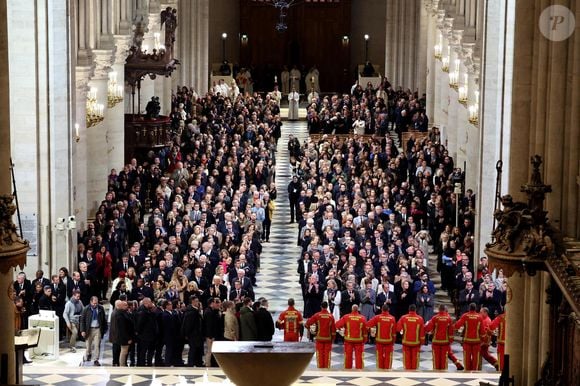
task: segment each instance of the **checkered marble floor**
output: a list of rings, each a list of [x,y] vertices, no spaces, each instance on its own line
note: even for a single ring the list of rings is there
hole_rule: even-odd
[[[306,121],[291,122],[285,121],[282,127],[282,134],[277,151],[277,164],[276,179],[278,194],[269,243],[264,243],[261,258],[261,268],[257,276],[256,297],[267,297],[274,319],[277,319],[280,312],[286,308],[288,298],[294,297],[298,309],[303,310],[302,294],[299,287],[296,261],[300,255],[300,249],[296,244],[298,229],[297,223],[289,224],[290,212],[287,191],[287,186],[291,177],[287,147],[289,133],[297,136],[301,144],[308,137]],[[24,365],[25,383],[30,384],[67,386],[72,385],[182,385],[202,383],[205,370],[185,368],[111,368],[112,352],[110,343],[104,343],[101,358],[102,367],[95,367],[90,363],[82,363],[83,350],[79,342],[77,353],[72,353],[62,345],[60,359],[33,358],[34,364]],[[418,385],[445,386],[465,385],[478,386],[480,380],[497,383],[499,376],[490,364],[484,364],[483,371],[474,373],[456,372],[455,367],[450,363],[449,371],[444,373],[432,372],[431,346],[423,346],[421,352],[420,371],[409,373],[403,371],[401,345],[395,345],[392,372],[376,372],[374,345],[366,345],[364,357],[365,371],[343,371],[343,346],[336,343],[333,348],[331,369],[324,371],[317,370],[315,357],[297,384],[342,385],[372,386],[377,385],[412,386]],[[209,382],[222,382],[225,378],[221,370],[212,370],[207,371]],[[460,345],[455,343],[452,348],[458,358],[462,358]],[[282,331],[278,330],[272,340],[283,341]],[[187,346],[184,352],[184,359],[187,355]]]
[[[215,385],[228,384],[225,375],[219,370],[197,370],[185,368],[173,369],[129,368],[68,368],[60,369],[52,367],[38,368],[34,373],[25,372],[24,384],[31,385],[49,385],[68,386],[85,385],[96,386],[153,385],[157,386],[166,385],[182,386],[187,385]],[[317,371],[307,370],[293,386],[310,385],[370,386],[381,385],[404,386],[479,386],[481,381],[497,385],[498,379],[497,375],[478,373],[469,373],[453,374],[437,372],[373,372],[339,371]]]

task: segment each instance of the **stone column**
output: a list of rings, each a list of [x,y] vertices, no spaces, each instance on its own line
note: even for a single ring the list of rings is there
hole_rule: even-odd
[[[191,8],[192,13],[191,18],[195,21],[191,24],[194,30],[191,39],[194,44],[190,52],[195,61],[193,67],[195,75],[193,80],[195,89],[199,95],[203,95],[208,91],[209,83],[209,0],[198,0]]]
[[[87,92],[89,91],[88,82],[93,73],[94,69],[90,67],[81,67],[77,66],[75,74],[76,82],[76,92],[75,123],[79,125],[78,135],[75,139],[75,144],[73,147],[73,158],[76,160],[75,165],[75,176],[73,182],[75,216],[77,216],[77,223],[82,231],[87,228],[88,207],[87,202],[87,169],[89,156],[88,141],[88,131],[86,125],[86,110]]]
[[[526,299],[525,288],[525,275],[517,272],[508,278],[508,295],[510,298],[506,307],[506,321],[507,325],[506,332],[506,337],[505,354],[510,356],[510,376],[514,375],[518,384],[524,385],[521,374],[523,373],[523,351],[524,333],[523,322],[525,318],[524,303],[523,299]]]
[[[23,267],[26,261],[26,253],[28,249],[28,243],[21,240],[16,233],[16,228],[12,221],[16,208],[13,203],[12,190],[12,183],[10,173],[11,164],[10,118],[10,86],[8,36],[7,1],[1,0],[0,8],[0,89],[4,91],[0,93],[0,136],[2,140],[0,144],[0,227],[1,231],[0,236],[0,288],[11,288],[13,272],[13,267],[19,266]],[[5,292],[0,295],[0,310],[6,317],[4,325],[0,330],[0,358],[8,363],[6,368],[0,368],[1,371],[6,371],[5,384],[17,384],[16,373],[14,338],[14,328],[12,316],[14,312],[14,305],[11,298]]]
[[[95,70],[93,78],[90,80],[89,87],[93,87],[97,88],[97,95],[98,103],[105,105],[105,119],[96,125],[87,129],[87,144],[88,150],[87,165],[91,165],[87,169],[87,209],[89,213],[89,217],[92,217],[98,206],[105,196],[107,189],[106,178],[110,171],[108,158],[109,156],[107,143],[108,141],[108,132],[111,127],[111,112],[106,108],[107,104],[107,96],[108,74],[111,70],[111,66],[114,60],[114,54],[112,50],[93,50],[95,57]]]

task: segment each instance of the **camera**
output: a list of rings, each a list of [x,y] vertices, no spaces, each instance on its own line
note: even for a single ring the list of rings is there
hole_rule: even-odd
[[[65,229],[65,219],[61,217],[58,217],[56,221],[56,229],[60,231],[66,230]]]
[[[69,229],[76,229],[77,224],[76,221],[76,217],[74,216],[69,216],[68,221],[68,225]]]

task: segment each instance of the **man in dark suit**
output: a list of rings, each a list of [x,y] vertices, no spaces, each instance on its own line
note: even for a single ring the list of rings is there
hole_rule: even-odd
[[[274,322],[272,318],[272,314],[268,310],[268,303],[267,299],[263,298],[260,301],[260,305],[258,309],[255,313],[255,318],[258,335],[257,340],[260,341],[271,341],[274,334],[275,330]]]
[[[30,281],[26,278],[26,274],[24,272],[20,272],[17,277],[13,284],[13,287],[15,295],[23,299],[25,303],[26,308],[29,309],[33,294],[33,287]]]
[[[340,311],[341,317],[348,314],[352,311],[352,305],[357,304],[355,305],[360,305],[360,296],[359,291],[354,290],[354,283],[350,281],[346,283],[346,288],[341,294],[341,298]]]
[[[241,283],[241,288],[245,290],[247,294],[252,300],[253,301],[255,300],[255,296],[252,284],[250,278],[246,277],[245,275],[245,271],[242,269],[238,269],[237,274],[238,272],[238,276],[233,279],[234,281],[237,280]]]
[[[466,281],[465,284],[465,289],[462,289],[459,293],[458,303],[459,305],[459,316],[464,314],[464,313],[468,312],[469,308],[469,304],[472,303],[479,304],[480,298],[479,291],[475,290],[474,286],[472,281]]]
[[[117,277],[119,272],[123,271],[126,272],[129,267],[134,267],[134,266],[131,261],[130,263],[129,256],[126,254],[122,256],[121,261],[117,262],[114,266],[113,271],[113,277]]]
[[[216,298],[223,302],[227,300],[228,291],[226,286],[222,284],[222,280],[221,277],[217,275],[213,277],[213,281],[207,290],[206,298],[210,299],[212,298]]]
[[[221,303],[219,299],[214,297],[209,299],[207,308],[205,310],[203,316],[203,329],[206,342],[206,350],[205,362],[206,366],[218,367],[217,362],[210,352],[214,341],[219,340],[223,337],[223,320],[221,317],[219,310]]]
[[[37,283],[41,284],[42,288],[43,287],[50,284],[50,280],[49,279],[44,277],[44,272],[41,270],[37,270],[35,279],[31,282],[33,288],[35,287]]]
[[[247,291],[243,289],[240,281],[238,280],[234,280],[233,284],[234,288],[230,291],[229,298],[229,300],[234,302],[236,305],[242,303],[244,298],[248,295]]]
[[[72,275],[72,280],[67,281],[67,295],[70,299],[74,290],[80,291],[81,295],[81,301],[88,298],[90,301],[90,296],[88,292],[88,289],[84,282],[81,279],[80,273],[78,271],[74,271]]]
[[[383,305],[386,304],[390,307],[391,307],[391,305],[396,303],[396,297],[394,291],[391,291],[389,282],[384,282],[382,285],[382,291],[377,295],[376,300],[376,308],[377,310],[381,310]]]
[[[203,367],[203,351],[204,347],[202,323],[202,318],[200,308],[200,301],[198,297],[192,296],[190,299],[190,305],[188,305],[185,312],[180,334],[185,338],[189,345],[188,366]]]
[[[55,305],[55,309],[56,314],[59,318],[60,338],[64,337],[66,333],[66,324],[64,320],[63,316],[66,300],[67,290],[64,284],[62,284],[58,275],[52,275],[51,277],[52,281],[51,285],[52,289],[52,294],[56,299]]]

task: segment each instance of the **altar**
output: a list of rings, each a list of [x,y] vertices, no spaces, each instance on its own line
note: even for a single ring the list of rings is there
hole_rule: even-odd
[[[290,386],[301,376],[308,366],[315,351],[314,343],[307,342],[292,342],[218,341],[213,344],[212,351],[219,365],[228,378],[237,386]]]

